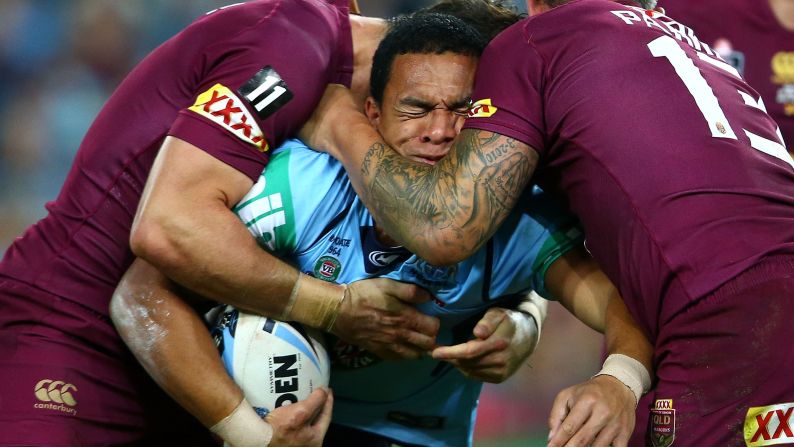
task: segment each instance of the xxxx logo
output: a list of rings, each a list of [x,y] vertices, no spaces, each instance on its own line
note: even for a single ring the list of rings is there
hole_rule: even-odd
[[[794,431],[792,431],[792,414],[794,414],[794,403],[787,403],[761,407],[749,407],[744,425],[744,435],[747,447],[764,446],[794,443]]]
[[[240,98],[226,87],[217,83],[213,87],[199,95],[195,103],[188,109],[214,122],[241,140],[253,145],[261,152],[266,152],[269,147],[255,119],[245,106]]]
[[[65,404],[72,407],[77,404],[72,392],[76,392],[77,388],[75,385],[55,380],[45,379],[38,382],[34,389],[34,393],[38,400],[45,402],[53,402],[61,404]]]
[[[496,113],[498,109],[496,106],[492,105],[490,98],[486,98],[478,101],[473,104],[469,111],[468,116],[469,118],[480,117],[489,117]]]

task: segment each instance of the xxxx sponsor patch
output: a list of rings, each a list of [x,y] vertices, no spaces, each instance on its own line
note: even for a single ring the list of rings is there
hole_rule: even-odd
[[[667,447],[672,445],[675,439],[675,412],[672,399],[656,399],[654,406],[651,410],[651,429],[649,434],[651,439],[651,443],[653,447]]]
[[[498,109],[491,102],[491,98],[476,101],[472,106],[469,111],[468,116],[469,118],[484,117],[489,117],[495,114]]]
[[[194,104],[188,109],[209,119],[241,140],[255,146],[261,152],[265,152],[270,148],[259,126],[240,98],[222,84],[215,84],[213,87],[199,95]]]
[[[792,429],[792,415],[794,412],[794,403],[785,403],[759,407],[753,407],[749,408],[745,419],[744,428],[744,438],[748,447],[765,446],[785,444],[794,444],[794,432]]]

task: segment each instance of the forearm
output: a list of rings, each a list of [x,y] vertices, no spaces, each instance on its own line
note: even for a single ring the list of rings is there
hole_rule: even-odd
[[[488,132],[465,130],[459,135],[449,155],[433,166],[417,163],[402,157],[382,141],[379,134],[362,118],[349,126],[335,137],[339,149],[337,155],[344,165],[356,190],[378,222],[383,225],[387,232],[414,253],[436,265],[452,264],[468,257],[489,239],[515,204],[528,182],[537,161],[537,154],[525,145],[512,139]]]
[[[607,306],[612,295],[617,297],[619,293],[582,246],[566,253],[555,261],[548,269],[546,275],[546,287],[571,314],[591,328],[603,334],[605,330]]]
[[[242,399],[243,394],[226,372],[208,330],[194,310],[172,290],[172,284],[152,267],[138,260],[133,265],[119,284],[110,306],[111,316],[118,331],[133,353],[154,380],[183,407],[207,427],[211,427],[232,412]]]
[[[611,297],[607,308],[605,336],[608,354],[623,354],[640,362],[651,375],[653,374],[653,355],[654,349],[643,332],[636,323],[629,313],[623,301],[619,296]]]
[[[297,281],[299,271],[260,248],[252,234],[231,210],[254,184],[245,175],[186,142],[169,137],[164,144],[153,166],[132,227],[130,243],[133,253],[148,262],[174,281],[203,296],[252,312],[278,318],[282,316]],[[338,301],[344,292],[341,286],[306,277],[301,285],[319,300]],[[317,322],[296,320],[317,328]]]

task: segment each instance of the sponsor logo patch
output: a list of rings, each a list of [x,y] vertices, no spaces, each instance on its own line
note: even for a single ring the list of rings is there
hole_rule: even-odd
[[[341,263],[336,258],[329,256],[322,256],[316,261],[314,268],[315,277],[319,278],[319,279],[331,282],[335,281],[338,277],[341,271]]]
[[[249,102],[261,119],[265,119],[290,101],[294,96],[277,72],[270,66],[266,66],[258,72],[238,90],[242,97]]]
[[[749,407],[744,425],[744,438],[748,447],[765,446],[794,443],[794,436],[792,415],[794,412],[794,403],[786,403],[760,407]]]
[[[78,390],[75,385],[58,380],[44,379],[38,382],[34,388],[34,394],[39,402],[34,404],[34,408],[60,411],[72,415],[76,415],[77,411],[75,407],[78,405],[74,395]]]
[[[478,117],[489,117],[493,115],[497,112],[498,108],[491,104],[491,98],[480,100],[474,103],[469,111],[468,116],[469,118]]]
[[[198,96],[195,103],[188,109],[209,119],[222,127],[241,140],[255,146],[261,152],[266,152],[269,148],[268,144],[255,120],[244,104],[242,100],[226,87],[221,84],[217,84]]]
[[[651,414],[651,429],[650,431],[651,443],[653,447],[667,447],[672,445],[675,439],[675,412],[672,399],[656,399],[654,408],[650,410]]]

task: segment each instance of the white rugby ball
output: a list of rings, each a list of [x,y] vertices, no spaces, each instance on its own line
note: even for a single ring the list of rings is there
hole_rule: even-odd
[[[296,323],[286,323],[262,316],[246,313],[231,306],[227,306],[220,314],[211,330],[219,349],[225,366],[230,375],[241,388],[246,398],[260,416],[264,416],[276,408],[305,399],[315,388],[328,386],[330,375],[330,361],[323,343],[323,333]]]

